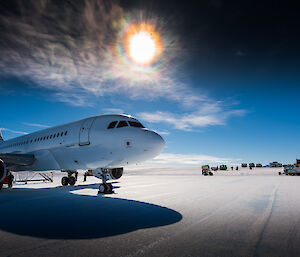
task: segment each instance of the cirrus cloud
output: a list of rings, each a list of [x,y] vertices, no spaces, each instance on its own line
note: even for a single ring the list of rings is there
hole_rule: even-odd
[[[174,128],[179,130],[190,131],[196,128],[201,128],[211,126],[221,125],[225,125],[228,119],[235,116],[243,116],[247,111],[240,109],[231,110],[223,106],[222,102],[217,102],[215,103],[203,103],[201,107],[194,111],[190,112],[175,113],[159,111],[153,112],[144,112],[137,114],[140,119],[147,121],[151,123],[165,123],[170,125]]]
[[[96,0],[82,0],[75,3],[68,1],[34,0],[21,0],[16,2],[18,7],[17,12],[12,13],[8,10],[0,15],[1,36],[0,41],[0,74],[5,75],[15,76],[27,81],[34,87],[45,88],[54,92],[55,99],[74,105],[85,105],[91,103],[88,99],[92,96],[101,97],[114,94],[125,94],[131,98],[149,98],[165,97],[172,100],[182,99],[188,103],[188,98],[182,97],[187,88],[175,78],[175,60],[180,58],[176,50],[177,42],[167,29],[165,21],[161,18],[147,14],[142,11],[125,12],[119,5],[112,1]],[[163,38],[163,53],[159,59],[150,66],[140,66],[131,62],[126,54],[124,39],[124,34],[131,23],[147,22],[152,24]]]

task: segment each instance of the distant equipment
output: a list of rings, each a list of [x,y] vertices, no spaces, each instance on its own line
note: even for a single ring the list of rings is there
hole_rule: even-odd
[[[216,171],[218,170],[218,166],[214,167],[211,167],[211,170]]]
[[[255,164],[253,163],[249,163],[249,167],[252,168],[256,167],[255,166]]]
[[[241,166],[245,168],[246,166],[247,168],[247,164],[246,163],[242,163],[242,165]]]
[[[202,175],[207,176],[208,175],[213,176],[213,174],[210,170],[210,166],[208,165],[203,165],[202,168]]]
[[[300,159],[296,159],[296,163],[294,165],[290,164],[284,166],[284,169],[283,174],[287,175],[296,176],[300,176]],[[282,175],[282,173],[280,172],[277,173],[280,175]]]
[[[268,165],[271,167],[282,167],[283,165],[282,164],[277,162],[278,161],[273,161],[275,162],[272,162]]]
[[[27,184],[29,182],[44,182],[42,183],[51,182],[49,183],[53,182],[53,172],[38,172],[40,173],[32,172],[16,172],[14,177],[14,181],[15,183],[19,182]]]
[[[256,167],[262,167],[262,164],[260,163],[258,163],[257,162]]]
[[[300,174],[300,167],[296,167],[295,165],[286,165],[286,168],[285,166],[283,174],[288,175],[295,176],[299,176]],[[277,173],[280,175],[283,173],[279,172]]]
[[[227,170],[227,166],[225,165],[220,165],[220,168],[218,169],[223,170]]]
[[[210,168],[210,166],[208,165],[204,165],[201,167],[203,171],[205,168],[205,170],[209,170]]]

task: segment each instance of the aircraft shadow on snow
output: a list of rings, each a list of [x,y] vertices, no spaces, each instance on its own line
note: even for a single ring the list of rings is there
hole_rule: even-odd
[[[86,196],[73,194],[69,191],[80,189],[92,188],[96,189],[99,185],[85,185],[81,186],[37,189],[21,189],[3,190],[0,195],[0,206],[2,205],[0,213],[0,229],[12,233],[28,236],[53,239],[79,239],[98,238],[119,235],[141,229],[149,228],[173,224],[181,220],[183,216],[174,210],[148,203],[132,200],[99,196]]]

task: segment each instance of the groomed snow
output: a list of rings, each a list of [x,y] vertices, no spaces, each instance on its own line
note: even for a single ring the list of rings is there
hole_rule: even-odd
[[[299,189],[300,177],[277,175],[281,168],[242,168],[238,171],[218,171],[212,176],[202,177],[200,168],[182,167],[178,168],[162,168],[125,170],[124,176],[114,184],[116,194],[101,196],[97,196],[97,184],[99,180],[93,177],[87,177],[87,182],[83,182],[82,172],[79,176],[78,185],[71,187],[60,187],[61,172],[55,174],[53,183],[33,183],[15,185],[13,189],[5,189],[0,192],[0,219],[0,256],[171,256],[300,256],[300,198]]]

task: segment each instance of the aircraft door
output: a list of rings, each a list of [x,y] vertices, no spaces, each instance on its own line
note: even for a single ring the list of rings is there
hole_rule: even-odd
[[[89,145],[90,143],[90,137],[89,139],[90,131],[91,127],[93,123],[96,118],[95,117],[93,118],[85,119],[82,123],[80,128],[79,137],[79,144],[80,146]]]

